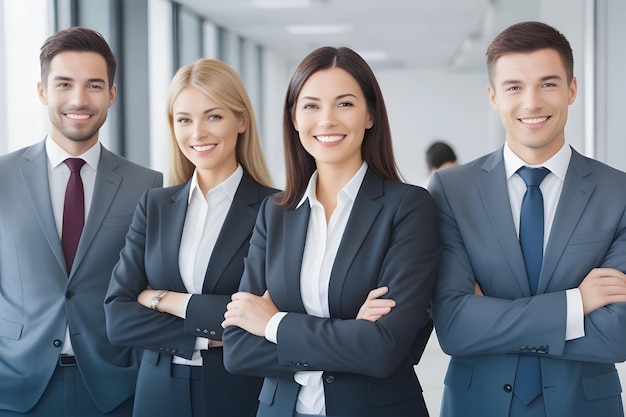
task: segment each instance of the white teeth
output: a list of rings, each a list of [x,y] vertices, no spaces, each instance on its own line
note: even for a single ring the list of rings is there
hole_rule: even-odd
[[[536,124],[541,123],[547,120],[549,118],[547,117],[540,117],[542,118],[537,118],[519,119],[523,122],[521,123],[530,124]]]
[[[66,116],[69,118],[79,120],[84,120],[89,118],[91,116],[87,114],[78,114],[66,113]]]
[[[321,142],[326,143],[330,143],[337,142],[341,140],[346,136],[343,135],[335,135],[331,136],[316,136],[316,139]]]
[[[214,148],[217,145],[215,144],[211,144],[207,145],[198,145],[192,146],[193,149],[197,151],[202,152],[207,151]]]

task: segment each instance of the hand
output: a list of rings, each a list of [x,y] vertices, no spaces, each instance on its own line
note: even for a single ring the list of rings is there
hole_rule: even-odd
[[[148,287],[140,292],[137,298],[138,302],[145,307],[150,308],[151,298],[159,291],[152,289],[149,285]]]
[[[265,337],[265,329],[270,319],[279,311],[273,302],[267,289],[262,297],[246,292],[238,292],[232,295],[231,301],[227,306],[227,310],[224,315],[225,320],[221,323],[223,328],[230,326],[237,326],[250,333],[260,337]]]
[[[381,317],[389,313],[392,308],[396,306],[396,302],[391,299],[382,299],[381,297],[388,293],[388,287],[384,286],[370,291],[366,300],[359,310],[356,319],[363,319],[373,322],[377,321]]]
[[[626,302],[626,275],[620,271],[610,268],[594,268],[586,276],[578,288],[581,294],[583,305],[583,311],[585,316],[592,312],[609,304],[620,302]]]
[[[480,296],[484,296],[484,294],[480,286],[477,281],[475,281],[474,286],[474,295]]]

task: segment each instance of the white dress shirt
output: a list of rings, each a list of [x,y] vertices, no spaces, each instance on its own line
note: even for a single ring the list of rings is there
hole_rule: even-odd
[[[363,162],[362,166],[353,177],[341,190],[337,196],[337,205],[327,225],[324,208],[316,196],[317,170],[311,177],[304,195],[298,206],[299,207],[308,199],[311,208],[300,275],[300,288],[302,300],[307,314],[319,317],[329,317],[328,292],[331,270],[355,200],[362,183],[368,167],[367,163]],[[301,386],[296,405],[296,412],[304,414],[325,415],[325,400],[322,376],[323,371],[301,371],[294,374],[294,380]],[[273,343],[277,343],[277,332],[280,321],[287,313],[279,312],[271,319],[266,328],[265,333],[266,338]]]
[[[243,168],[239,165],[232,175],[218,185],[208,191],[207,196],[203,195],[198,183],[197,172],[195,170],[191,180],[188,201],[188,206],[179,251],[179,269],[183,282],[188,293],[187,304],[192,294],[201,294],[208,265],[218,237],[239,185],[243,176]],[[208,338],[197,337],[191,361],[177,356],[173,356],[173,363],[197,366],[203,366],[200,350],[208,350]]]
[[[572,152],[569,145],[565,144],[556,154],[540,166],[547,168],[551,171],[545,178],[540,185],[544,203],[544,252],[550,237],[550,233],[561,194]],[[527,188],[525,182],[516,172],[521,166],[538,167],[527,164],[514,153],[506,143],[503,153],[509,195],[514,224],[519,237],[520,216],[523,197]],[[566,340],[572,340],[584,336],[584,316],[582,298],[579,289],[575,288],[566,291],[567,307]]]
[[[62,237],[63,214],[64,208],[65,192],[71,172],[69,168],[64,162],[66,158],[82,158],[86,162],[81,169],[80,173],[83,184],[84,194],[85,222],[87,222],[94,190],[96,174],[101,152],[101,145],[98,143],[83,154],[75,157],[71,155],[62,148],[48,135],[45,141],[45,146],[48,162],[48,176],[51,201],[54,218],[60,241]],[[61,349],[61,354],[66,355],[74,355],[69,334],[69,327],[66,327],[66,332],[64,342]]]

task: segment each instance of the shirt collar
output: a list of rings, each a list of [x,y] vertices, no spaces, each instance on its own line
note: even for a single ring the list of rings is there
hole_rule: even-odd
[[[367,163],[363,161],[362,165],[352,178],[340,191],[338,195],[338,198],[343,195],[353,201],[355,200],[364,178],[368,167]],[[318,176],[317,169],[311,177],[304,194],[302,198],[296,207],[299,208],[308,198],[310,206],[311,206],[318,201],[316,195],[316,185]]]
[[[94,170],[96,170],[99,162],[101,151],[101,144],[98,142],[83,154],[76,156],[71,155],[60,146],[48,135],[45,141],[45,146],[46,152],[50,166],[54,169],[64,162],[68,158],[82,158],[86,163],[89,166]]]
[[[571,157],[572,151],[570,146],[565,142],[561,149],[547,161],[540,165],[547,168],[562,181],[564,181]],[[511,178],[521,166],[533,166],[528,164],[521,159],[512,151],[507,143],[504,144],[503,155],[507,180]]]
[[[197,174],[197,170],[194,170],[191,181],[188,200],[188,204],[190,203],[194,192],[198,192],[200,196],[204,199],[215,190],[221,190],[224,194],[228,196],[231,201],[233,200],[239,185],[243,176],[243,168],[239,163],[237,169],[224,181],[211,189],[207,194],[207,196],[203,196],[198,183]]]

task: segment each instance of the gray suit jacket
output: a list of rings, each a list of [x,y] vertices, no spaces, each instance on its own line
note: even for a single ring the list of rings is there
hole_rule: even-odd
[[[439,260],[440,246],[435,207],[430,196],[424,189],[383,179],[370,169],[366,174],[350,215],[331,273],[328,293],[330,318],[320,318],[306,314],[301,296],[300,275],[310,211],[309,201],[294,210],[281,208],[269,199],[261,207],[250,245],[240,289],[260,295],[267,289],[279,310],[289,313],[280,322],[277,335],[278,345],[234,327],[224,329],[224,361],[227,370],[234,373],[266,377],[260,394],[259,417],[292,417],[300,387],[292,378],[297,371],[322,370],[327,414],[335,416],[382,417],[428,416],[413,366],[421,355],[430,329],[428,312]],[[388,297],[398,302],[392,311],[375,322],[355,319],[370,290],[384,285],[389,287]],[[428,332],[419,332],[424,325]]]
[[[68,322],[73,347],[82,377],[97,406],[105,412],[109,411],[133,395],[139,356],[132,349],[113,346],[107,341],[104,312],[102,305],[113,267],[117,261],[135,207],[142,192],[148,188],[162,185],[162,174],[132,163],[102,148],[91,206],[77,251],[72,271],[68,274],[53,214],[48,183],[47,158],[43,141],[34,145],[0,157],[0,409],[23,412],[32,408],[44,392],[57,363]]]
[[[438,337],[443,350],[452,356],[445,380],[442,416],[508,416],[518,357],[524,354],[540,355],[544,399],[547,416],[597,416],[610,417],[623,415],[620,383],[614,363],[626,360],[626,303],[613,304],[597,310],[585,317],[585,337],[565,342],[566,312],[566,290],[577,287],[593,267],[610,267],[626,272],[626,174],[573,151],[545,252],[536,297],[531,295],[522,255],[511,212],[505,176],[502,148],[495,152],[465,165],[435,173],[428,187],[439,208],[439,219],[444,247],[440,276],[435,292],[433,311]],[[473,296],[475,281],[479,284],[486,296]]]

